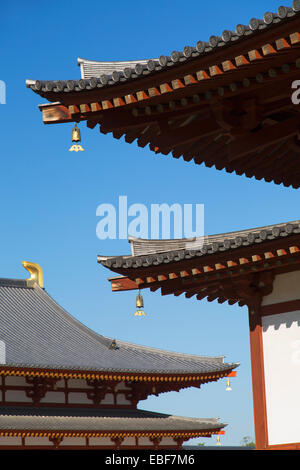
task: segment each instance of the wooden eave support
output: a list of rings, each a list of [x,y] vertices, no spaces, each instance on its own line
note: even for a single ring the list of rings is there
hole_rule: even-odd
[[[0,437],[19,437],[23,438],[34,437],[48,437],[50,442],[54,443],[54,447],[59,448],[64,438],[100,438],[102,437],[111,438],[112,442],[119,441],[120,445],[126,437],[149,437],[153,442],[156,440],[160,441],[163,437],[171,437],[176,441],[186,441],[191,438],[200,437],[210,437],[213,435],[224,434],[220,427],[213,429],[206,429],[200,430],[195,429],[179,431],[175,429],[158,431],[152,430],[147,431],[135,430],[107,430],[99,431],[91,430],[87,431],[75,430],[46,430],[48,429],[41,430],[29,429],[25,430],[19,429],[1,429],[0,433]],[[117,448],[123,449],[121,445]]]
[[[68,107],[63,105],[59,103],[53,103],[45,105],[40,105],[39,108],[42,113],[43,118],[43,122],[46,124],[50,124],[59,122],[62,123],[70,122],[74,121],[74,120],[70,111]]]
[[[151,148],[157,147],[161,150],[164,149],[168,149],[170,150],[178,146],[189,142],[218,132],[222,132],[221,128],[219,128],[215,121],[211,119],[205,119],[201,118],[194,121],[191,125],[184,127],[177,128],[168,132],[164,132],[162,135],[152,139],[151,142]]]
[[[63,104],[59,102],[40,105],[39,107],[43,114],[43,120],[45,124],[69,122],[89,119],[89,115],[95,115],[99,114],[99,119],[102,110],[105,114],[109,111],[122,107],[126,108],[135,102],[152,101],[148,99],[158,97],[160,93],[157,85],[152,87],[138,91],[132,94],[114,96],[109,99],[102,100],[94,95],[85,96],[87,103],[72,104],[67,102]],[[210,67],[218,77],[222,75],[226,76],[230,73],[235,72],[239,73],[239,69],[244,70],[243,66],[248,60],[242,55],[231,59],[227,59],[222,62],[220,66],[212,66]],[[167,83],[161,85],[165,91],[175,93],[188,86],[198,84],[205,78],[215,78],[208,75],[199,77],[199,71],[197,81],[192,73],[181,78],[174,78],[172,82],[175,88],[171,88]],[[274,64],[273,56],[282,63],[282,51],[276,52],[274,47],[267,43],[264,47],[264,57],[256,50],[254,51],[262,57],[258,61],[265,64],[267,63]],[[154,113],[156,117],[163,111],[165,115],[169,112],[167,103],[162,104],[157,102],[151,106],[147,106],[151,112],[149,116]],[[177,101],[179,105],[177,112],[182,112],[186,105],[191,106],[197,104],[192,102],[192,95]],[[289,53],[285,58],[287,62],[294,60],[296,50],[285,45],[285,50],[289,49],[285,54]],[[233,96],[233,91],[228,88],[227,78],[224,87],[225,96]],[[211,85],[215,88],[208,93],[215,93],[223,88],[222,86],[215,90],[216,85]],[[128,115],[125,123],[123,127],[130,126]],[[250,70],[254,66],[256,61],[246,67]],[[287,44],[283,37],[280,44]],[[59,95],[63,101],[66,98],[60,94]],[[146,111],[141,108],[137,108],[143,113]],[[136,116],[134,123],[137,124],[136,118],[140,116]],[[129,115],[132,110],[130,106]],[[185,106],[182,101],[186,101]],[[232,61],[235,60],[236,66]],[[222,73],[221,66],[224,71]],[[241,80],[237,77],[237,81]],[[151,120],[155,120],[154,116]]]
[[[244,136],[228,144],[228,148],[229,160],[232,162],[251,153],[256,152],[272,144],[276,144],[282,140],[295,135],[299,132],[300,126],[300,116],[296,116],[274,125],[266,127],[254,133],[250,133],[247,137]]]
[[[125,276],[120,276],[116,277],[107,279],[110,281],[111,285],[112,291],[122,291],[135,290],[139,289],[139,285],[136,282]]]
[[[205,259],[198,260],[196,266],[194,260],[186,260],[185,262],[171,263],[163,268],[163,272],[153,265],[145,270],[137,270],[139,271],[124,268],[123,272],[128,271],[128,275],[124,274],[109,279],[109,281],[114,283],[122,290],[126,283],[130,282],[130,290],[138,288],[142,286],[144,288],[153,283],[158,284],[172,281],[172,286],[175,281],[181,285],[201,279],[206,276],[212,277],[218,275],[217,277],[225,276],[230,272],[239,275],[240,269],[244,269],[244,265],[249,265],[249,271],[253,267],[264,264],[266,260],[272,263],[276,263],[277,258],[289,255],[289,257],[298,257],[300,253],[298,245],[299,237],[296,235],[290,239],[283,239],[278,246],[278,240],[273,240],[268,242],[268,249],[262,245],[254,246],[254,251],[245,247],[241,247],[238,253],[233,253],[235,256],[224,255],[224,253],[210,255],[210,265],[206,264]],[[140,277],[132,278],[139,273]]]
[[[24,377],[30,381],[37,380],[48,381],[51,385],[53,381],[63,378],[68,379],[82,379],[95,381],[118,382],[125,381],[139,385],[156,384],[166,389],[170,388],[186,386],[195,386],[208,381],[216,380],[228,375],[233,369],[225,371],[222,370],[211,373],[196,373],[174,374],[153,374],[141,372],[139,373],[118,372],[82,371],[71,370],[26,368],[1,365],[0,370],[0,376],[11,376]]]

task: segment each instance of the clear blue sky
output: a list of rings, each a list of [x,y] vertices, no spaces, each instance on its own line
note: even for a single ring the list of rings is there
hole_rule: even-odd
[[[228,29],[233,29],[238,22],[247,24],[252,17],[261,18],[266,11],[276,11],[280,3],[273,0],[238,2],[234,0],[206,2],[192,1],[122,1],[106,2],[91,0],[85,4],[78,0],[45,2],[17,0],[1,4],[0,34],[1,40],[1,65],[0,79],[5,81],[7,88],[7,104],[0,105],[1,135],[0,183],[1,225],[0,264],[2,277],[24,278],[28,274],[20,264],[23,259],[39,263],[43,267],[46,290],[64,307],[78,319],[101,334],[145,345],[201,355],[225,355],[227,361],[240,361],[237,378],[232,380],[232,392],[225,392],[225,380],[206,385],[202,388],[169,393],[139,403],[140,408],[186,416],[205,417],[218,417],[229,425],[222,440],[224,445],[239,445],[244,436],[254,437],[248,320],[247,309],[172,296],[161,297],[160,293],[144,292],[146,318],[134,318],[136,292],[112,293],[107,278],[112,274],[96,263],[97,254],[127,254],[130,247],[126,240],[99,240],[96,236],[96,207],[103,202],[116,204],[119,195],[127,195],[129,203],[142,203],[149,207],[151,203],[205,203],[205,233],[212,234],[299,219],[299,194],[295,190],[226,173],[174,159],[170,156],[155,156],[148,148],[142,149],[99,133],[98,127],[92,130],[81,124],[83,152],[69,152],[72,125],[44,126],[38,106],[44,100],[25,87],[25,79],[80,79],[77,57],[96,60],[129,60],[155,57],[168,54]],[[195,440],[211,445],[215,444],[216,438]]]

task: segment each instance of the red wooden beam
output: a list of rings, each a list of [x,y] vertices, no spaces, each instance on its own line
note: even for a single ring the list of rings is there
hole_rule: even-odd
[[[118,276],[120,277],[109,278],[109,280],[111,284],[112,291],[122,291],[135,290],[139,288],[138,284],[127,277],[123,276]]]
[[[43,121],[46,124],[48,124],[60,122],[60,123],[71,122],[74,120],[70,111],[66,106],[62,105],[59,103],[52,103],[54,104],[46,105],[40,105],[39,108],[42,113]]]

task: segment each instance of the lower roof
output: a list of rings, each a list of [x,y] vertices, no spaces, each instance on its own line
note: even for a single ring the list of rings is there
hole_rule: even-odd
[[[238,365],[237,363],[224,363],[224,357],[208,357],[185,354],[147,347],[102,336],[91,330],[77,320],[56,303],[48,293],[37,285],[28,287],[25,280],[0,279],[0,343],[5,345],[5,361],[2,362],[5,367],[71,370],[143,373],[148,374],[203,374],[230,371]]]
[[[48,407],[50,408],[8,408],[0,407],[0,435],[7,431],[28,431],[51,432],[55,431],[67,433],[69,431],[85,433],[92,432],[98,434],[103,434],[115,431],[121,431],[128,434],[133,433],[154,432],[171,434],[175,432],[194,432],[200,435],[205,432],[209,432],[218,431],[227,425],[220,422],[218,418],[197,418],[183,417],[141,410],[124,409],[120,410],[114,409],[93,409],[81,408],[71,409]]]
[[[104,266],[118,273],[123,274],[132,270],[146,270],[152,266],[156,267],[163,266],[167,264],[178,263],[194,258],[205,258],[211,255],[221,255],[226,252],[230,252],[234,253],[237,249],[256,247],[262,248],[272,241],[277,240],[279,243],[289,237],[300,234],[300,220],[288,222],[224,233],[186,239],[176,240],[153,240],[139,239],[132,237],[129,238],[132,254],[121,256],[98,256],[98,262]]]
[[[114,257],[99,256],[97,261],[107,268],[121,275],[116,278],[110,278],[112,291],[150,288],[151,292],[161,289],[162,295],[173,294],[177,296],[184,294],[188,299],[194,296],[199,300],[205,298],[209,301],[218,300],[219,304],[226,301],[231,305],[237,303],[241,306],[247,305],[251,310],[256,309],[264,296],[272,292],[275,275],[300,270],[300,221],[294,221],[259,228],[208,236],[203,239],[185,240],[180,244],[177,240],[175,245],[168,240],[155,241],[147,240],[130,240],[133,247],[132,252],[140,254]]]

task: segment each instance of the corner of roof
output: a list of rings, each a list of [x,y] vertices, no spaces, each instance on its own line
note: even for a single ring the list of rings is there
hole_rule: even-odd
[[[111,258],[110,256],[106,256],[98,255],[97,258],[97,263],[102,264],[106,262],[109,258]]]
[[[26,79],[25,83],[27,88],[29,88],[35,85],[36,81],[37,80],[30,79]]]

